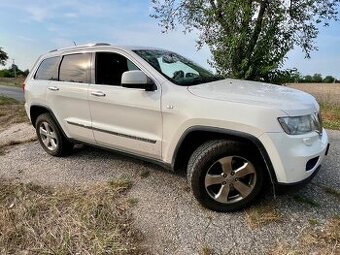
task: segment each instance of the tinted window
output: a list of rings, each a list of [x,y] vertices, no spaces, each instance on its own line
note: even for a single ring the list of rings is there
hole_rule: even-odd
[[[96,54],[96,77],[95,75],[96,84],[117,85],[121,85],[121,77],[124,72],[134,70],[140,70],[132,62],[123,56],[115,53],[100,52]]]
[[[60,57],[51,57],[53,58],[48,58],[42,61],[35,75],[35,79],[42,80],[57,80],[58,78],[58,67],[60,59]]]
[[[63,81],[74,82],[85,83],[89,82],[89,78],[90,56],[92,56],[88,53],[84,53],[86,54],[79,54],[65,55],[62,60],[60,68],[59,79],[59,80]]]

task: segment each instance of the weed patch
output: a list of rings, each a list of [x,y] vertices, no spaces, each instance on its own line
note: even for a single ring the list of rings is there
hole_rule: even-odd
[[[283,219],[281,214],[276,207],[274,202],[264,202],[257,205],[252,206],[246,210],[247,223],[251,228],[255,228],[260,227],[267,224],[275,222],[279,222]]]

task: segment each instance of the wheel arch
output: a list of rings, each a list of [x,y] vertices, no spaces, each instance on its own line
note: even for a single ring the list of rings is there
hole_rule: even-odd
[[[250,134],[238,131],[225,129],[221,128],[201,126],[195,126],[187,129],[183,134],[179,140],[173,154],[171,165],[173,170],[177,171],[181,169],[187,165],[190,156],[196,148],[206,141],[213,139],[227,139],[231,140],[240,141],[247,143],[251,146],[258,152],[262,159],[266,167],[268,176],[272,184],[276,184],[277,180],[275,172],[272,163],[268,154],[264,146],[258,138]]]
[[[49,113],[55,122],[62,133],[64,137],[68,139],[68,137],[62,128],[56,117],[51,109],[45,106],[39,105],[32,105],[30,108],[30,119],[33,126],[35,128],[36,121],[39,115],[46,113]]]

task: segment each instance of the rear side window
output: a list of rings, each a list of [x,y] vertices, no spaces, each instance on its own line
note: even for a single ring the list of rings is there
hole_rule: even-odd
[[[34,77],[35,79],[40,80],[58,80],[58,66],[60,61],[60,57],[50,57],[52,58],[48,58],[42,61]]]
[[[63,56],[63,58],[60,66],[59,75],[59,79],[60,81],[64,81],[82,83],[89,83],[89,75],[90,61],[91,55],[92,54],[88,53],[81,54],[75,54],[67,55]]]
[[[103,52],[97,52],[96,55],[95,79],[96,84],[114,85],[121,86],[121,77],[124,72],[134,70],[139,70],[130,60],[121,55],[115,53]]]

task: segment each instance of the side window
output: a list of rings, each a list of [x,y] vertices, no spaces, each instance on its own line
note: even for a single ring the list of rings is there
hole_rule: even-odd
[[[123,56],[115,53],[103,52],[96,52],[95,83],[98,84],[112,85],[121,86],[121,77],[124,72],[134,70],[140,70],[132,62]]]
[[[63,56],[63,58],[60,66],[59,75],[59,80],[62,81],[74,82],[83,83],[89,83],[89,74],[90,62],[91,54],[89,53],[82,53],[78,54],[74,54],[68,55]]]
[[[60,57],[50,57],[52,58],[48,58],[42,61],[34,77],[35,79],[40,80],[58,80],[58,67],[60,59]]]

